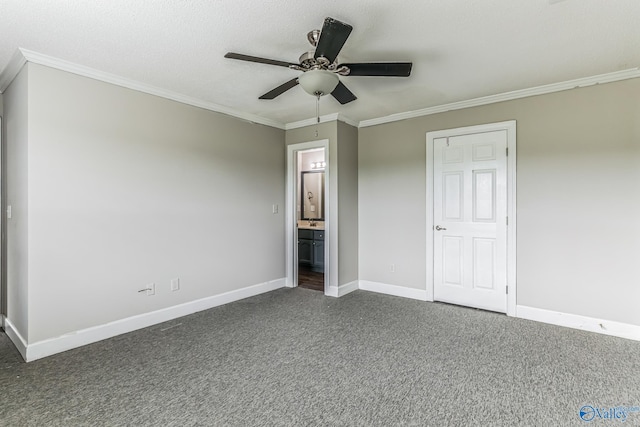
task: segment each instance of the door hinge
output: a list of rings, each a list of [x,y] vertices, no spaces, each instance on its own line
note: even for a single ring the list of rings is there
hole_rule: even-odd
[[[508,146],[506,149],[506,156],[508,156],[509,151],[508,150]]]
[[[506,220],[506,224],[508,227],[509,223],[509,219],[507,215]]]
[[[508,294],[508,286],[506,286],[505,289],[506,292],[504,293]]]

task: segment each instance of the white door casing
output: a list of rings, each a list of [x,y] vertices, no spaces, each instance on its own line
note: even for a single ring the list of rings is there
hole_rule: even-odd
[[[515,316],[515,121],[427,133],[427,140],[427,254],[427,288],[429,299],[506,313]],[[511,150],[512,163],[507,156],[507,148]]]
[[[297,152],[320,148],[324,149],[326,166],[325,171],[325,200],[324,205],[325,213],[324,228],[325,232],[324,253],[324,275],[325,295],[327,295],[332,280],[337,274],[331,261],[330,254],[336,250],[336,243],[329,237],[332,224],[331,217],[331,196],[329,184],[330,171],[329,152],[329,139],[287,145],[287,168],[285,228],[286,232],[286,287],[297,287],[297,262],[293,262],[298,259],[297,250],[297,217],[296,198],[298,193],[296,184],[298,172],[296,166]]]

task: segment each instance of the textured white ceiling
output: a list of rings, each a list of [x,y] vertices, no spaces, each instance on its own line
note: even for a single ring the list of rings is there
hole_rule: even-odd
[[[331,97],[322,98],[321,114],[340,113],[357,121],[557,82],[638,67],[640,63],[640,1],[636,0],[369,0],[270,0],[1,0],[0,5],[0,70],[4,68],[18,47],[23,48],[244,112],[287,123],[315,116],[315,101],[298,86],[272,101],[258,100],[258,96],[296,76],[298,72],[279,67],[226,59],[222,56],[229,51],[293,62],[310,47],[306,39],[307,32],[320,26],[328,15],[355,27],[339,58],[340,62],[411,61],[415,64],[410,78],[342,77],[343,81],[359,98],[343,107]]]

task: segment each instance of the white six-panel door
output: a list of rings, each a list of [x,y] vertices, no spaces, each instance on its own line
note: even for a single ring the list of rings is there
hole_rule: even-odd
[[[434,300],[502,312],[507,311],[507,155],[507,130],[496,131],[439,138],[434,139],[433,152],[433,210],[434,236],[433,258]]]

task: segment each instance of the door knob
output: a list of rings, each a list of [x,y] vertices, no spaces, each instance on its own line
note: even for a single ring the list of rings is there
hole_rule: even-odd
[[[436,225],[435,228],[435,230],[439,231],[446,230],[446,228],[442,227],[441,227],[438,225]]]

